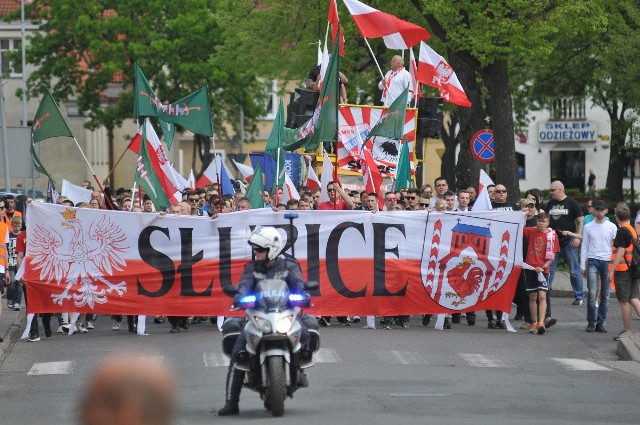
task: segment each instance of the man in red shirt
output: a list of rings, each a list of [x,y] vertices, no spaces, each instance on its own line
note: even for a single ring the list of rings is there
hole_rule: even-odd
[[[341,187],[339,183],[332,181],[327,184],[327,189],[330,200],[323,202],[318,205],[318,210],[352,210],[354,207],[354,203],[352,199]]]

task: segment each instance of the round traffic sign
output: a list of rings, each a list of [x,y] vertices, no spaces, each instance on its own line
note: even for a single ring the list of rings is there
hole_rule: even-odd
[[[494,161],[495,157],[494,134],[492,130],[488,129],[484,129],[476,132],[471,141],[471,148],[473,156],[478,160],[486,163]]]

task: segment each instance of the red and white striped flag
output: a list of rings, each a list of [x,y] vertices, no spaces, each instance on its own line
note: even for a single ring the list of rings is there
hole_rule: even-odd
[[[385,13],[364,4],[357,0],[343,0],[364,38],[378,38],[382,37],[386,46],[391,49],[407,49],[417,44],[423,40],[428,40],[432,35],[422,27],[400,19],[393,15]]]
[[[331,25],[332,41],[335,45],[337,31],[340,24],[339,19],[337,7],[336,0],[330,0],[329,8],[328,13],[327,20]],[[344,34],[341,32],[339,51],[339,55],[344,57]]]
[[[305,184],[312,191],[318,188],[321,188],[321,184],[320,180],[317,176],[312,166],[309,166],[308,171],[307,180]]]
[[[447,63],[443,57],[438,54],[425,43],[421,41],[420,48],[419,61],[417,79],[421,82],[432,87],[438,88],[444,101],[469,108],[471,105],[452,67]]]

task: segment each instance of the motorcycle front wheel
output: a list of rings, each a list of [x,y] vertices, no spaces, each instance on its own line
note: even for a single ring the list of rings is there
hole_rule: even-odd
[[[282,357],[278,356],[272,356],[267,358],[268,372],[268,377],[269,381],[268,386],[265,403],[265,408],[267,404],[271,412],[274,417],[284,416],[284,404],[286,396],[286,387],[284,365],[284,361]]]

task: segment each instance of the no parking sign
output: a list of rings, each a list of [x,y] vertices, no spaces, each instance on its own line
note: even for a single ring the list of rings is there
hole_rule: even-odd
[[[494,161],[495,159],[494,132],[490,129],[484,129],[476,132],[471,141],[471,148],[473,156],[478,160],[486,163]]]

